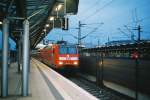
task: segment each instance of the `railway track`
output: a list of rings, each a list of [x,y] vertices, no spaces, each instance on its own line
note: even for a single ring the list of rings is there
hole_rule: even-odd
[[[71,71],[73,70],[56,70],[56,69],[54,70],[61,74],[65,77],[67,78],[76,84],[80,87],[87,91],[94,96],[101,100],[135,100],[131,98],[130,98],[119,93],[107,88],[108,87],[104,87],[102,88],[98,86],[94,83],[87,79],[81,76],[79,75],[81,74],[74,74],[76,73]]]
[[[97,85],[83,78],[77,77],[69,77],[69,79],[80,87],[84,89],[93,95],[101,100],[134,100],[130,98],[122,95],[111,90],[105,87],[103,88],[98,87]]]

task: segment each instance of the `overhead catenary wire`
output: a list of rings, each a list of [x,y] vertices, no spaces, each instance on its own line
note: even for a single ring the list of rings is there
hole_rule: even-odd
[[[82,39],[86,38],[86,37],[95,32],[98,30],[100,25],[99,25],[96,27],[91,31],[84,36],[80,38]]]
[[[146,16],[146,17],[139,19],[138,18],[138,22],[142,22],[146,20],[149,20],[150,18],[150,16]],[[132,21],[126,24],[127,26],[131,24],[136,24],[136,22],[134,21]]]
[[[104,23],[99,23],[99,25],[98,25],[88,33],[80,38],[80,39],[83,39],[86,38],[88,36],[93,33],[96,32],[100,28],[100,25],[103,25]],[[72,36],[73,38],[78,39],[78,37],[72,34],[70,34],[70,36]],[[73,29],[77,29],[77,28],[73,28]],[[69,34],[68,34],[69,35]]]
[[[135,40],[134,39],[135,35],[134,37],[134,32],[131,31],[128,26],[124,25],[124,26],[131,34],[131,40]]]
[[[129,38],[131,37],[125,32],[120,29],[122,28],[117,28],[121,33]]]
[[[87,16],[84,18],[80,20],[84,21],[88,19],[91,18],[97,14],[101,12],[100,11],[104,9],[106,7],[113,3],[115,0],[112,0],[110,1],[100,8],[95,10],[93,13],[88,16]]]
[[[85,9],[87,10],[82,11],[81,14],[85,15],[90,11],[92,11],[90,10],[96,7],[95,5],[97,5],[103,0],[96,0],[98,1],[94,1],[96,2],[89,7]]]
[[[147,17],[146,19],[144,18],[144,20],[143,19],[138,19],[138,21],[142,22],[148,19]],[[126,31],[125,31],[128,34],[129,33],[129,30],[126,29]],[[132,31],[131,27],[128,26],[129,28],[128,29],[130,29],[130,31]],[[96,16],[96,15],[91,16],[90,18],[92,18],[93,16]],[[94,6],[92,9],[94,8],[96,10]],[[90,13],[93,13],[93,12],[90,12]],[[97,14],[100,15],[100,13]],[[136,23],[133,21],[133,23]],[[88,18],[87,20],[90,19]],[[95,0],[96,2],[97,0]],[[94,24],[93,26],[95,26]],[[72,34],[75,35],[75,34]],[[130,36],[130,34],[129,35]],[[108,2],[108,1],[107,2]],[[106,3],[106,2],[105,2]],[[93,4],[94,4],[94,3]],[[104,5],[104,4],[103,4]],[[90,9],[91,10],[91,9]],[[86,13],[86,12],[85,12]],[[84,13],[83,14],[84,14]],[[149,17],[150,17],[150,16]],[[86,20],[86,19],[85,19]],[[143,21],[142,20],[143,20]],[[85,27],[86,28],[86,27]],[[89,30],[88,30],[89,31]],[[127,31],[127,32],[126,31]],[[71,36],[71,35],[70,35]],[[135,36],[136,36],[136,35]]]

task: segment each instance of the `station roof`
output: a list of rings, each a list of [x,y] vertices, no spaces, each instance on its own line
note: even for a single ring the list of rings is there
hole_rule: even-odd
[[[1,0],[0,5],[0,21],[2,22],[4,18],[6,18],[10,19],[10,37],[15,40],[16,44],[18,40],[23,31],[23,23],[24,19],[28,19],[30,24],[30,36],[31,48],[34,48],[44,37],[53,27],[61,28],[60,23],[61,19],[65,18],[66,14],[76,14],[78,10],[78,6],[79,0]],[[1,27],[2,29],[2,24]]]

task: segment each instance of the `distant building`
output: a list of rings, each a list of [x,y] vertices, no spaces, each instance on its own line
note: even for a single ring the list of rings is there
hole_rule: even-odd
[[[119,40],[117,41],[110,41],[106,43],[105,42],[105,46],[109,46],[122,45],[134,43],[137,41],[127,40]]]
[[[105,46],[115,46],[120,45],[133,44],[138,42],[139,41],[127,40],[120,40],[116,41],[112,41],[105,43]],[[143,42],[150,42],[150,40],[141,40],[140,43]]]

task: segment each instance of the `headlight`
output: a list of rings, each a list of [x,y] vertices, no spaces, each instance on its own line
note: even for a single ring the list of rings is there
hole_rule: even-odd
[[[62,65],[64,63],[60,61],[59,64],[60,65]]]
[[[74,62],[74,65],[78,65],[78,62]]]

